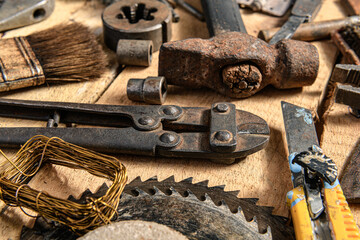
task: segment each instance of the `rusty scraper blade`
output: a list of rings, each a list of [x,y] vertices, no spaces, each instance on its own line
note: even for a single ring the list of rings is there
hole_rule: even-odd
[[[303,151],[307,151],[313,144],[319,146],[318,140],[311,111],[307,109],[282,101],[281,103],[282,105],[283,115],[285,128],[289,154],[296,152],[299,153]]]
[[[360,137],[357,142],[356,146],[354,150],[347,161],[346,165],[343,170],[340,179],[342,189],[346,198],[349,203],[360,203]]]
[[[288,154],[299,153],[306,151],[314,145],[319,146],[318,140],[314,123],[311,112],[310,110],[283,101],[281,102],[282,108],[283,116],[286,135],[288,148]],[[294,187],[302,185],[303,177],[302,172],[292,172],[292,180]]]

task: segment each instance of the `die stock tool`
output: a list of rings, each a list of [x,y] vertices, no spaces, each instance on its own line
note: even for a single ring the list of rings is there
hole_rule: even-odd
[[[360,143],[360,89],[360,25],[358,0],[168,0],[94,0],[74,1],[52,0],[0,0],[0,239],[83,239],[309,239],[360,239],[359,221],[360,171],[359,155]],[[334,139],[343,139],[344,150],[333,157],[328,143]],[[341,132],[359,136],[357,140],[344,139]],[[331,19],[331,10],[343,17]],[[72,184],[78,184],[79,192],[71,189]],[[34,219],[20,222],[27,215]]]

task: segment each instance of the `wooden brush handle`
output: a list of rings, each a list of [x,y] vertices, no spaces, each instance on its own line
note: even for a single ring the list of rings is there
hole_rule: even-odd
[[[45,83],[45,77],[42,66],[36,56],[26,38],[22,37],[15,37],[17,38],[1,39],[0,42],[0,92],[3,92],[26,87],[39,85]]]

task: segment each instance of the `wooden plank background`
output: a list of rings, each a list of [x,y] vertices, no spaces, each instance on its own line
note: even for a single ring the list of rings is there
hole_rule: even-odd
[[[119,159],[127,166],[129,181],[140,175],[143,180],[156,175],[161,180],[173,175],[177,181],[193,176],[196,182],[208,179],[210,186],[226,184],[226,190],[240,190],[239,197],[259,198],[258,205],[274,206],[274,214],[289,216],[285,201],[285,194],[292,188],[287,158],[287,149],[280,105],[281,100],[315,110],[338,53],[335,46],[328,40],[314,43],[320,54],[320,69],[316,81],[312,86],[291,90],[279,90],[269,86],[249,99],[231,99],[206,89],[194,90],[170,86],[166,104],[176,104],[182,106],[197,106],[210,107],[213,102],[228,101],[236,104],[237,108],[251,112],[265,119],[271,128],[271,138],[267,148],[248,157],[243,161],[230,165],[222,165],[203,160],[159,158],[119,155]],[[65,84],[48,84],[43,86],[1,94],[0,97],[33,100],[45,100],[123,105],[130,104],[138,104],[126,99],[126,85],[129,78],[141,78],[157,75],[158,52],[154,54],[152,64],[149,68],[135,67],[127,67],[117,76],[114,55],[111,51],[105,49],[112,64],[101,79],[88,82]],[[72,21],[80,22],[88,26],[101,38],[101,13],[104,7],[99,0],[57,0],[55,10],[51,17],[43,22],[16,30],[6,32],[2,38],[31,34],[63,22]],[[360,121],[350,115],[346,106],[333,105],[325,129],[321,146],[326,153],[335,160],[340,170],[359,137]],[[104,181],[85,172],[61,167],[47,166],[36,176],[30,185],[59,197],[66,198],[71,194],[77,196],[88,187],[94,191]],[[181,21],[172,25],[173,36],[172,41],[193,37],[208,38],[207,25],[181,9],[177,8]],[[0,217],[0,239],[18,239],[22,225],[32,226],[33,220],[24,215],[18,208],[9,208]],[[245,10],[240,10],[249,34],[257,36],[258,30],[282,25],[287,18],[277,18]],[[315,21],[338,19],[347,15],[340,0],[324,0],[323,5]],[[45,126],[47,123],[14,119],[0,118],[0,127],[19,126]],[[352,210],[359,224],[360,207],[351,204]],[[199,0],[193,0],[189,3],[201,9]],[[12,155],[15,151],[3,149],[7,154]],[[5,205],[0,202],[0,211]]]

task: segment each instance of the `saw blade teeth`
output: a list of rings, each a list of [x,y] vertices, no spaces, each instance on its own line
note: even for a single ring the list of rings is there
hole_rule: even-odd
[[[224,210],[231,212],[229,208],[229,207],[224,200],[222,200],[216,204],[214,205],[216,205]]]
[[[204,200],[203,201],[208,203],[212,205],[213,206],[218,207],[213,201],[210,196],[206,193],[204,195]]]
[[[258,221],[257,223],[257,219],[255,216],[252,221],[248,222],[249,225],[252,225],[253,228],[258,230],[261,235],[269,239],[272,239],[271,232],[271,231],[270,227],[268,227],[265,233],[260,233],[259,228]]]
[[[162,181],[163,182],[175,182],[175,178],[174,175],[171,176]]]
[[[169,196],[183,197],[178,191],[177,192],[175,188],[171,186],[170,188],[171,192],[171,195]]]
[[[190,190],[189,189],[185,192],[187,192],[187,196],[185,198],[197,201],[200,201],[198,200],[202,201],[202,200],[197,198],[195,194]]]
[[[151,177],[145,181],[144,180],[145,184],[147,182],[157,181],[158,183],[158,177],[156,176],[152,176],[154,177]]]
[[[138,196],[143,195],[149,195],[149,194],[141,189],[136,187],[135,189],[138,193],[137,197]]]
[[[219,186],[214,186],[209,189],[220,189],[224,191],[226,185],[217,185]]]
[[[140,176],[138,176],[132,180],[129,184],[141,183],[142,181]]]
[[[161,196],[165,196],[166,194],[160,190],[160,189],[155,186],[153,186],[154,194],[153,195]]]
[[[257,198],[243,198],[246,199],[248,201],[253,202],[251,203],[255,204],[260,200]]]
[[[250,223],[254,221],[253,220],[254,218],[249,221],[247,220],[242,209],[241,209],[239,206],[238,211],[236,214],[237,216],[245,220]],[[257,221],[256,224],[257,226]]]
[[[199,185],[207,187],[209,182],[209,180],[206,180],[196,183],[196,185]]]
[[[232,194],[230,195],[239,196],[237,195],[241,192],[238,190],[234,190],[236,191],[226,191],[227,194]]]
[[[193,177],[189,177],[189,178],[184,179],[181,181],[179,182],[182,183],[192,183],[193,181]]]

